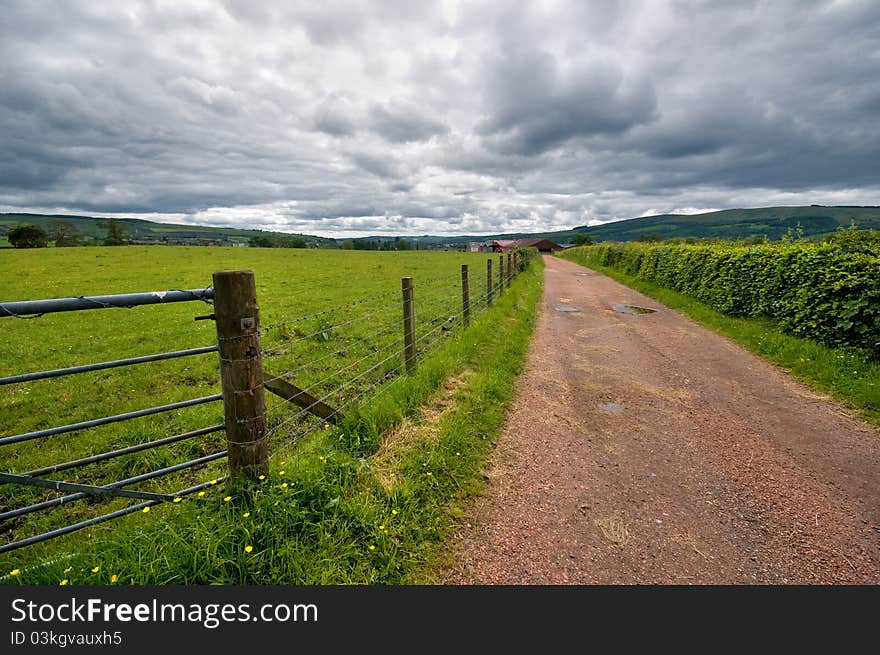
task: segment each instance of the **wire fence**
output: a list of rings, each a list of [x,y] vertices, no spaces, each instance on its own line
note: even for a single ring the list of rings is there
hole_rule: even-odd
[[[452,334],[481,314],[500,296],[529,259],[507,256],[507,263],[492,271],[471,271],[463,264],[461,273],[411,281],[411,291],[391,290],[356,298],[352,301],[259,325],[256,298],[231,300],[236,315],[230,323],[230,298],[222,297],[216,273],[213,287],[192,290],[0,303],[0,317],[35,318],[50,313],[192,301],[213,302],[214,314],[196,318],[215,320],[218,344],[0,377],[3,387],[219,353],[221,392],[60,425],[0,436],[0,449],[38,449],[55,439],[112,424],[185,411],[198,406],[223,407],[222,417],[216,409],[206,413],[209,425],[169,435],[150,434],[139,441],[32,468],[0,472],[0,553],[39,543],[164,503],[201,502],[206,489],[232,476],[263,470],[271,455],[340,420],[355,407],[388,388],[387,383],[439,350]],[[15,463],[20,450],[5,458],[7,468]],[[119,464],[103,475],[97,470],[114,462]],[[29,535],[27,521],[37,516]]]

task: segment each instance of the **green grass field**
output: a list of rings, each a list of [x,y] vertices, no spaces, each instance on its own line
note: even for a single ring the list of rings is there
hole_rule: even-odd
[[[471,266],[471,295],[475,313],[486,293],[485,254],[425,252],[377,252],[179,247],[64,248],[0,252],[0,301],[207,287],[213,271],[246,268],[255,271],[263,327],[264,367],[274,375],[292,371],[291,381],[308,389],[335,407],[369,399],[381,383],[399,373],[402,365],[400,277],[414,277],[417,333],[421,350],[429,353],[444,346],[460,314],[460,264]],[[213,310],[204,303],[195,302],[53,314],[34,319],[4,318],[0,355],[0,376],[30,372],[215,344],[214,322],[192,320]],[[212,354],[0,387],[1,437],[218,393],[219,387],[217,355]],[[145,418],[0,447],[0,470],[22,472],[222,422],[222,404],[214,403]],[[55,478],[91,484],[105,484],[222,450],[222,432],[59,473]],[[106,502],[78,502],[4,522],[3,541],[12,541],[129,504],[129,499]],[[306,417],[290,420],[298,411],[279,399],[268,396],[272,451],[284,449],[297,437],[315,427],[315,421]],[[225,459],[202,469],[136,486],[140,489],[168,492],[223,473]],[[0,488],[0,512],[51,497],[56,493],[6,484]],[[46,554],[66,546],[31,546]],[[81,542],[75,535],[55,542]]]

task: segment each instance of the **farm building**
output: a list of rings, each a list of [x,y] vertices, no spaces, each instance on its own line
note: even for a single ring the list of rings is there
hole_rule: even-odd
[[[470,242],[467,249],[471,252],[511,252],[519,248],[536,248],[541,252],[556,252],[564,249],[563,246],[547,239],[528,238],[530,239],[510,240],[497,240],[482,242]]]
[[[565,249],[560,245],[547,239],[529,238],[528,239],[512,240],[499,240],[487,242],[484,246],[486,252],[510,252],[519,248],[536,248],[541,252],[555,252]]]
[[[515,248],[536,248],[541,252],[555,252],[565,249],[561,245],[550,240],[546,239],[530,238],[532,239],[523,239],[515,242]]]

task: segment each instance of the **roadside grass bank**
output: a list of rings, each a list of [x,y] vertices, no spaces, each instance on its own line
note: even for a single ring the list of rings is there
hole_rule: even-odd
[[[459,504],[483,488],[482,470],[501,425],[528,348],[541,296],[542,263],[539,257],[471,326],[454,335],[411,376],[397,378],[336,427],[329,427],[273,454],[271,471],[265,480],[253,485],[216,485],[196,499],[153,507],[146,517],[140,513],[105,525],[87,542],[76,542],[76,553],[60,559],[37,547],[14,552],[3,560],[4,584],[402,584],[431,581],[431,565],[441,559]]]
[[[744,318],[728,316],[686,295],[603,265],[589,255],[589,248],[581,248],[569,252],[563,258],[591,268],[664,304],[681,312],[697,322],[730,338],[753,352],[766,358],[794,375],[816,390],[829,395],[843,404],[857,410],[871,423],[880,427],[880,362],[872,361],[868,354],[857,349],[828,347],[808,339],[785,334],[774,321],[760,318]]]

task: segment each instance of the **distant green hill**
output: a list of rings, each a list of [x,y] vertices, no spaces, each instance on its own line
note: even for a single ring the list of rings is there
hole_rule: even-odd
[[[576,233],[586,232],[598,241],[629,241],[641,238],[712,238],[733,240],[765,236],[774,241],[799,226],[805,237],[827,234],[854,222],[858,228],[880,230],[880,207],[811,205],[805,206],[735,209],[691,215],[670,214],[621,220],[596,226],[583,226],[565,231],[487,235],[438,236],[430,235],[403,237],[423,249],[465,248],[467,243],[501,239],[545,238],[561,243],[569,243]],[[339,241],[323,237],[245,229],[167,224],[140,219],[120,218],[128,227],[131,238],[140,243],[182,245],[224,245],[247,244],[252,237],[266,237],[273,239],[302,238],[308,245],[322,247],[339,247]],[[23,214],[0,214],[0,245],[6,245],[2,236],[7,229],[21,223],[31,223],[47,229],[50,222],[64,219],[74,224],[88,243],[100,243],[106,234],[103,227],[108,219],[83,216]],[[369,236],[356,240],[393,241],[393,236]]]
[[[854,223],[858,228],[880,230],[880,207],[831,207],[812,206],[776,207],[726,210],[692,215],[670,214],[622,220],[597,226],[583,226],[564,231],[532,233],[509,233],[485,236],[470,235],[450,237],[432,236],[405,237],[423,247],[462,247],[469,242],[531,238],[546,238],[562,244],[569,243],[576,234],[586,232],[598,241],[632,241],[641,237],[678,238],[714,238],[728,240],[737,240],[752,237],[765,237],[776,241],[790,230],[796,231],[799,224],[804,237],[827,234]],[[391,239],[394,237],[366,237],[372,239]]]
[[[578,232],[586,232],[598,241],[631,241],[640,237],[683,238],[687,237],[728,239],[732,240],[765,236],[772,240],[780,239],[790,229],[795,231],[799,225],[805,237],[830,233],[854,223],[861,229],[880,229],[880,207],[830,207],[814,206],[776,207],[726,210],[694,215],[662,215],[624,220],[592,227],[581,227],[571,231],[557,233],[558,238],[569,238]]]
[[[772,240],[778,240],[790,230],[795,231],[799,225],[804,237],[827,234],[854,223],[858,228],[880,230],[880,207],[818,206],[775,207],[725,210],[691,215],[669,214],[621,220],[596,226],[580,226],[571,230],[533,234],[509,234],[486,237],[466,237],[462,239],[476,241],[533,237],[550,239],[560,243],[568,243],[577,233],[586,232],[598,241],[632,241],[641,237],[678,238],[710,238],[733,240],[765,236]]]
[[[118,219],[128,227],[129,236],[134,242],[146,244],[191,245],[224,245],[247,244],[252,237],[267,237],[271,239],[301,238],[309,245],[328,247],[335,246],[335,240],[316,236],[284,233],[258,230],[160,223],[142,219],[126,218]],[[25,223],[36,225],[48,231],[50,223],[54,221],[67,221],[75,226],[86,244],[98,244],[107,236],[105,226],[109,219],[74,215],[50,215],[19,213],[0,213],[0,236],[10,228]]]

